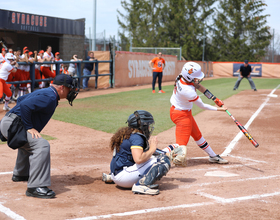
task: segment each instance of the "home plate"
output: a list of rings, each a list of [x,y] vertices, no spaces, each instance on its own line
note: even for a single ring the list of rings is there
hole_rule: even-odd
[[[231,173],[223,171],[209,171],[211,172],[206,172],[204,176],[210,176],[223,177],[227,177],[240,176],[237,174]]]

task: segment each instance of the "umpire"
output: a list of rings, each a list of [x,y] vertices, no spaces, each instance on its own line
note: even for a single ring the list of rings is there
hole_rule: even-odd
[[[238,89],[240,83],[243,78],[246,78],[249,82],[252,90],[257,91],[256,87],[251,77],[251,74],[252,70],[251,65],[248,64],[248,60],[245,60],[243,65],[240,66],[240,74],[237,80],[233,89],[234,90]]]
[[[78,93],[77,84],[77,80],[66,74],[59,74],[54,79],[53,84],[48,88],[38,90],[18,98],[16,106],[6,113],[1,122],[0,128],[2,139],[7,139],[9,148],[18,149],[18,153],[16,163],[13,172],[12,180],[15,182],[24,181],[28,181],[26,195],[32,197],[48,199],[55,197],[55,192],[47,187],[51,185],[50,172],[50,145],[48,141],[42,138],[40,134],[41,131],[52,117],[60,99],[66,98],[71,106]]]

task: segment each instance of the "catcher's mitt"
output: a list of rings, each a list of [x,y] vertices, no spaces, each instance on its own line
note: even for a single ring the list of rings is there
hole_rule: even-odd
[[[181,145],[179,146],[173,150],[172,150],[170,154],[170,158],[173,162],[175,165],[182,166],[187,166],[187,161],[186,157],[187,151],[187,146],[183,145]]]

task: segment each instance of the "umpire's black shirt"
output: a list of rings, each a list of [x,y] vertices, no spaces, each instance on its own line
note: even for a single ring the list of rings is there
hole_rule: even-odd
[[[251,72],[252,70],[250,64],[249,66],[249,63],[247,67],[245,67],[244,63],[242,66],[241,64],[240,71],[240,72],[243,77],[247,77]]]

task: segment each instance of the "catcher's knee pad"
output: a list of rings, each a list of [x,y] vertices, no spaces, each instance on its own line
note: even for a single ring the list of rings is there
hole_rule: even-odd
[[[173,162],[175,165],[186,166],[187,164],[186,156],[187,152],[187,146],[185,145],[180,145],[180,146],[174,149],[172,153],[174,155],[178,155],[173,158]]]
[[[159,180],[164,176],[166,175],[169,170],[171,165],[170,162],[169,158],[167,156],[163,156],[160,161],[153,164],[151,168],[149,169],[148,173],[143,176],[139,181],[140,185],[144,185],[148,186],[154,184],[155,182],[155,181]]]

